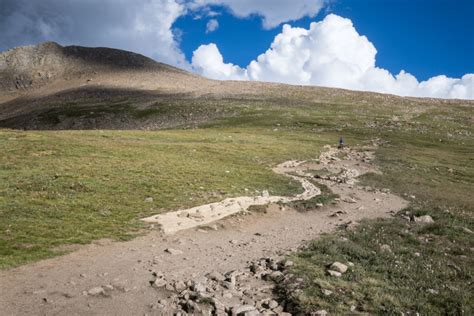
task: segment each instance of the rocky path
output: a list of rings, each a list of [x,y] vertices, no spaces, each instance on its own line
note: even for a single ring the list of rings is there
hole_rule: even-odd
[[[293,175],[292,173],[301,174],[302,170],[301,166],[305,162],[291,161],[287,161],[272,169],[275,173],[287,176],[301,183],[304,192],[293,197],[275,196],[269,195],[268,191],[264,191],[262,196],[244,196],[226,199],[222,201],[199,206],[188,209],[169,212],[148,217],[143,219],[146,222],[159,224],[162,231],[166,234],[172,234],[179,231],[196,227],[211,223],[237,213],[247,211],[250,206],[255,205],[264,205],[272,203],[286,203],[301,200],[308,200],[322,193],[319,188],[302,176]]]
[[[0,272],[0,315],[157,315],[179,313],[207,314],[211,312],[223,315],[227,313],[254,315],[261,313],[272,314],[283,314],[284,307],[272,295],[272,278],[284,273],[286,266],[291,264],[281,260],[283,256],[306,242],[341,226],[350,226],[363,218],[386,217],[406,206],[407,202],[385,190],[358,187],[355,183],[357,175],[367,172],[378,172],[370,164],[371,152],[358,152],[347,149],[341,151],[331,148],[320,157],[320,162],[296,164],[291,168],[303,178],[307,169],[324,169],[326,173],[318,179],[341,197],[334,204],[303,213],[271,203],[266,214],[241,212],[208,225],[206,229],[198,227],[177,231],[171,235],[156,231],[128,242],[101,241],[85,246],[70,254],[9,270]],[[337,158],[341,153],[346,156],[341,159]]]

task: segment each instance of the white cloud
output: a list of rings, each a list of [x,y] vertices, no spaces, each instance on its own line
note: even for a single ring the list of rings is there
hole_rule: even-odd
[[[215,44],[200,47],[194,54],[192,65],[196,71],[208,77],[216,79],[243,79],[345,88],[349,89],[387,93],[391,93],[404,96],[413,96],[468,99],[474,99],[474,74],[467,74],[458,79],[439,76],[420,82],[412,75],[402,70],[399,74],[394,76],[387,70],[376,67],[376,55],[377,51],[372,43],[364,36],[359,35],[350,20],[330,13],[323,21],[311,24],[309,29],[299,28],[284,25],[282,32],[276,36],[270,48],[263,54],[253,61],[244,69],[234,65],[224,63],[223,58]],[[206,71],[204,67],[210,67],[213,71]]]
[[[202,45],[193,53],[192,62],[193,68],[199,73],[207,77],[217,79],[240,80],[247,80],[248,78],[245,70],[237,66],[228,63],[224,63],[222,55],[215,44],[210,44],[208,45]]]
[[[218,20],[214,19],[210,19],[206,25],[206,33],[210,33],[215,31],[219,28],[219,24]]]
[[[99,3],[95,0],[43,0],[39,1],[19,0],[1,0],[0,9],[0,50],[27,44],[32,44],[48,40],[53,40],[65,45],[71,44],[89,46],[105,46],[135,51],[163,62],[184,68],[189,69],[189,65],[180,49],[173,33],[172,26],[176,19],[186,12],[186,6],[174,0],[103,0]]]
[[[220,5],[228,7],[235,16],[242,18],[254,15],[260,15],[263,19],[263,26],[268,29],[273,28],[284,22],[297,20],[305,16],[314,17],[322,8],[327,0],[241,0],[194,0],[187,4],[190,9],[198,9],[212,5]]]

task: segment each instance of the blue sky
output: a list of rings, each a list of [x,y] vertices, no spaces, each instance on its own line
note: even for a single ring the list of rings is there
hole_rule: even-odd
[[[474,99],[474,0],[36,0],[0,0],[0,51],[23,45],[35,44],[45,41],[55,41],[63,45],[74,45],[117,48],[137,52],[154,59],[217,80],[252,80],[278,82],[290,84],[324,86],[395,94],[405,96]],[[214,20],[214,30],[207,30],[207,24]]]
[[[361,35],[367,36],[377,49],[377,66],[384,68],[395,74],[404,69],[422,81],[437,75],[444,74],[450,77],[460,77],[467,73],[474,73],[474,0],[370,0],[336,0],[313,18],[306,17],[287,23],[293,26],[308,28],[311,22],[322,20],[329,12],[351,19],[355,27]],[[268,49],[275,36],[281,32],[281,26],[268,30],[262,27],[261,18],[255,15],[244,18],[235,17],[225,7],[213,6],[213,10],[220,14],[215,17],[205,17],[197,19],[193,13],[181,17],[173,24],[180,31],[180,46],[189,61],[194,51],[202,44],[215,43],[224,57],[225,61],[244,67],[251,61]],[[220,27],[214,32],[206,33],[206,24],[211,19],[217,19]]]

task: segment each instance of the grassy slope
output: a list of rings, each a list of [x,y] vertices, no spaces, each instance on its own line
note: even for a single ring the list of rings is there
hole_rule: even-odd
[[[2,131],[0,136],[0,231],[4,232],[0,238],[0,267],[8,267],[43,258],[55,254],[51,249],[60,245],[74,243],[87,243],[94,239],[107,237],[125,239],[137,233],[143,227],[137,219],[160,212],[197,205],[231,196],[247,194],[245,188],[253,192],[266,189],[275,194],[292,194],[301,190],[297,184],[273,173],[269,167],[275,163],[296,157],[307,158],[316,156],[322,144],[311,136],[303,133],[293,132],[278,137],[270,130],[217,129],[189,130],[153,132],[101,132],[97,131],[71,132],[26,132]],[[153,203],[144,202],[146,197],[153,197]]]
[[[339,135],[345,136],[346,142],[353,145],[366,143],[375,138],[388,142],[377,151],[378,163],[385,172],[384,176],[367,176],[364,181],[375,186],[391,187],[395,192],[416,196],[410,213],[430,213],[436,220],[435,224],[422,228],[408,224],[401,219],[368,222],[355,232],[343,233],[350,241],[342,243],[337,233],[315,242],[307,252],[297,255],[294,273],[304,276],[303,293],[292,298],[302,313],[321,308],[344,313],[353,305],[370,312],[419,310],[435,313],[450,311],[472,310],[472,294],[467,290],[472,281],[472,259],[473,237],[461,227],[474,229],[472,221],[473,200],[471,196],[474,174],[473,165],[472,108],[453,105],[428,105],[401,99],[385,104],[384,98],[368,96],[366,101],[335,97],[333,103],[312,102],[312,95],[303,94],[276,98],[212,100],[213,108],[219,104],[233,115],[203,125],[198,129],[179,129],[157,132],[85,131],[69,132],[28,132],[0,131],[0,232],[0,266],[5,268],[54,255],[56,246],[73,243],[86,243],[99,238],[129,238],[144,229],[138,220],[142,216],[216,200],[245,193],[245,189],[256,190],[268,189],[274,194],[290,194],[300,189],[285,178],[272,173],[269,166],[288,159],[303,159],[316,157],[324,144],[337,142]],[[325,277],[323,265],[335,260],[349,260],[355,263],[355,270],[336,280]],[[379,254],[379,244],[390,244],[394,254]],[[337,295],[326,297],[321,294],[321,286],[331,288]],[[432,296],[426,289],[438,290],[437,296]],[[205,107],[209,101],[204,101],[193,105]],[[149,195],[155,199],[153,203],[144,202]],[[415,252],[421,253],[421,257],[412,257]]]

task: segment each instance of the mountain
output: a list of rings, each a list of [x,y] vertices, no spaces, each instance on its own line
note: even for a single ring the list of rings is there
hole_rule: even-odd
[[[20,129],[157,129],[181,126],[193,126],[238,113],[260,106],[270,100],[282,107],[297,104],[336,103],[412,104],[473,103],[469,101],[458,101],[406,98],[380,94],[319,87],[297,86],[256,82],[220,81],[210,80],[132,52],[108,48],[92,48],[76,46],[62,46],[53,42],[46,42],[37,45],[20,47],[0,53],[0,127]]]

